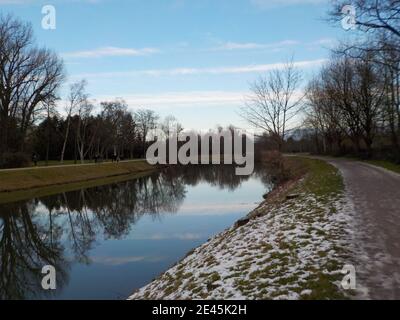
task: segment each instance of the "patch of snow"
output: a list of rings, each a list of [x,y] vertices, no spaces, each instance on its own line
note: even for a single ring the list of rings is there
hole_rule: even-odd
[[[354,242],[354,214],[351,201],[340,195],[332,195],[328,198],[321,199],[314,195],[302,194],[298,198],[275,204],[264,204],[255,210],[266,213],[258,218],[250,220],[247,224],[236,229],[231,228],[214,237],[199,247],[191,254],[154,281],[134,293],[129,299],[284,299],[295,300],[315,293],[311,285],[324,275],[332,280],[332,286],[345,295],[338,286],[342,277],[340,271],[345,264],[356,263],[348,260],[349,252],[358,249]],[[365,289],[361,287],[362,294],[366,294]]]

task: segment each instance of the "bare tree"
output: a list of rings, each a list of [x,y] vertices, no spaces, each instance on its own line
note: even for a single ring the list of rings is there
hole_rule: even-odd
[[[70,91],[68,97],[68,103],[65,109],[67,116],[67,122],[66,129],[64,137],[64,141],[61,153],[60,160],[62,164],[64,160],[65,151],[68,139],[70,132],[71,124],[71,120],[72,116],[82,104],[84,104],[87,99],[87,95],[85,91],[87,83],[86,80],[81,80],[81,81],[74,83],[70,86]]]
[[[366,54],[362,60],[355,60],[355,79],[356,83],[354,95],[358,111],[359,109],[362,136],[367,150],[367,157],[372,157],[372,145],[378,130],[378,126],[383,114],[382,109],[386,92],[385,91],[385,78],[381,79],[381,68],[374,63],[374,59],[370,54]]]
[[[383,103],[384,106],[382,112],[384,116],[383,122],[383,127],[388,129],[393,150],[396,154],[396,158],[400,160],[400,50],[394,50],[392,44],[387,43],[385,49],[381,52],[379,57],[383,66],[380,71],[381,79],[385,87],[385,100]]]
[[[322,134],[324,152],[334,153],[333,147],[335,143],[341,150],[342,135],[346,135],[353,143],[356,153],[360,152],[362,145],[366,148],[368,158],[372,155],[372,145],[378,130],[378,124],[382,121],[383,107],[385,99],[385,82],[381,80],[380,68],[369,54],[365,54],[363,60],[340,56],[335,58],[326,66],[322,70],[318,78],[310,83],[308,91],[308,120],[316,130]]]
[[[128,153],[130,158],[133,158],[134,150],[137,137],[137,125],[133,115],[131,112],[126,112],[123,117],[120,126],[120,131],[121,149],[123,150],[127,150]]]
[[[360,35],[356,40],[349,43],[343,43],[336,51],[353,58],[361,58],[367,53],[373,53],[374,62],[382,65],[398,67],[400,50],[400,2],[397,0],[356,0],[351,2],[351,6],[355,9],[351,14],[355,14],[353,22],[356,26],[356,30],[352,30],[353,35]],[[333,6],[330,12],[330,17],[338,26],[340,20],[344,19],[342,11],[345,6],[349,5],[349,1],[340,1],[333,1]]]
[[[315,78],[310,83],[307,89],[306,117],[304,125],[307,128],[312,127],[315,140],[315,144],[319,153],[340,153],[342,148],[342,142],[344,138],[344,134],[340,124],[342,122],[341,111],[332,102],[324,86],[324,82],[319,78]]]
[[[141,138],[143,155],[145,156],[146,150],[146,143],[148,135],[152,129],[153,131],[157,126],[157,122],[159,117],[156,115],[154,111],[146,109],[141,109],[137,111],[136,110],[135,117]]]
[[[351,2],[351,4],[355,9],[355,24],[364,32],[372,33],[378,31],[383,31],[392,34],[400,39],[400,1],[396,0],[356,0]],[[336,20],[342,19],[342,9],[344,6],[349,4],[349,1],[333,1],[333,9],[331,12],[331,16]]]
[[[173,135],[174,135],[178,136],[183,130],[182,126],[174,116],[170,115],[165,117],[160,127],[164,134],[166,139],[167,139]]]
[[[78,106],[77,117],[78,115],[78,121],[76,125],[76,142],[81,163],[83,164],[86,155],[89,148],[93,142],[96,131],[92,132],[92,138],[88,140],[88,133],[87,131],[92,111],[94,107],[92,103],[87,99],[84,99]]]
[[[48,165],[50,148],[51,134],[52,133],[51,126],[51,117],[57,115],[56,106],[56,100],[58,100],[54,97],[49,97],[45,104],[46,108],[46,121],[47,119],[46,126],[46,134],[47,138],[46,145],[46,151],[45,162],[46,166]]]
[[[302,79],[300,72],[295,68],[293,60],[285,65],[284,69],[279,69],[272,71],[265,77],[261,77],[253,83],[251,88],[252,94],[247,98],[246,105],[241,110],[240,114],[245,120],[256,128],[267,131],[275,140],[278,150],[281,151],[288,131],[291,125],[291,121],[298,113],[302,107],[304,94],[299,93]]]
[[[13,147],[24,151],[25,137],[28,129],[32,124],[36,116],[46,110],[45,103],[50,96],[55,96],[57,90],[60,86],[64,78],[63,73],[63,64],[56,54],[46,49],[38,48],[34,45],[32,28],[30,24],[24,23],[9,15],[10,16],[0,16],[0,125],[1,129],[0,136],[0,151],[6,151],[9,147],[9,130],[13,125],[16,130],[14,136],[17,136],[17,146]]]
[[[119,145],[121,144],[122,126],[123,128],[124,119],[127,114],[127,106],[124,100],[116,99],[118,100],[107,102],[102,102],[101,105],[103,109],[101,113],[101,117],[103,121],[103,126],[102,130],[104,135],[102,143],[103,150],[108,156],[108,150],[111,146],[114,157],[119,155]]]
[[[383,130],[389,130],[391,138],[393,150],[397,153],[397,159],[400,159],[400,114],[399,93],[400,55],[400,1],[396,0],[355,0],[350,3],[354,8],[354,22],[357,26],[356,30],[351,30],[354,35],[362,35],[353,43],[345,43],[335,51],[348,57],[362,61],[365,61],[365,57],[369,56],[373,63],[380,66],[380,70],[381,86],[385,87],[384,101],[379,102],[385,106],[379,110],[384,117],[382,127]],[[333,1],[333,5],[330,14],[331,19],[336,23],[343,18],[342,9],[349,1]]]

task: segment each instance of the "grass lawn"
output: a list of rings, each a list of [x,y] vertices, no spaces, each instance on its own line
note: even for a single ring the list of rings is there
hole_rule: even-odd
[[[344,186],[342,178],[337,169],[324,161],[320,160],[316,160],[305,158],[295,158],[290,160],[298,161],[304,165],[307,169],[308,174],[306,178],[301,186],[298,191],[304,191],[308,193],[312,193],[317,196],[325,196],[334,194],[336,195],[344,191]]]
[[[37,198],[54,195],[66,192],[95,187],[126,181],[146,176],[148,176],[151,171],[145,171],[126,175],[109,177],[86,181],[76,182],[72,183],[35,188],[27,190],[23,190],[10,192],[0,192],[0,204],[20,201],[28,199]]]
[[[144,160],[140,161],[131,161],[116,163],[104,163],[95,165],[83,166],[71,166],[43,168],[30,168],[13,171],[0,171],[0,193],[7,192],[11,192],[59,185],[87,181],[92,181],[98,179],[121,176],[144,172],[148,172],[155,169]]]

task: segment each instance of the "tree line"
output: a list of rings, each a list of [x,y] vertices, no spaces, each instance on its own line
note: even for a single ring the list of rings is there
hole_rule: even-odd
[[[0,167],[18,167],[27,166],[31,160],[57,160],[62,163],[66,160],[74,160],[79,163],[89,159],[131,158],[144,157],[150,134],[157,128],[167,136],[173,133],[182,131],[182,127],[172,115],[162,119],[153,111],[148,109],[140,109],[134,112],[128,110],[127,104],[121,99],[96,103],[90,99],[86,89],[87,83],[84,79],[70,85],[67,97],[61,102],[59,92],[66,79],[63,61],[56,53],[36,45],[31,25],[11,15],[0,16]],[[58,111],[58,105],[64,105],[62,116]]]
[[[97,104],[89,99],[86,90],[86,81],[82,80],[70,85],[70,90],[65,104],[64,117],[59,115],[55,104],[49,106],[46,118],[34,127],[32,146],[33,150],[39,154],[43,160],[58,160],[62,163],[66,160],[74,160],[82,163],[86,160],[101,159],[105,160],[118,158],[123,159],[144,157],[145,150],[148,143],[149,134],[157,128],[161,127],[167,130],[168,123],[172,126],[173,121],[178,126],[177,120],[173,116],[168,116],[163,123],[159,124],[160,117],[154,111],[147,109],[140,109],[134,112],[129,110],[127,104],[121,99],[101,102]]]
[[[241,114],[249,123],[265,132],[258,139],[257,144],[264,149],[294,152],[310,152],[335,155],[354,155],[364,158],[382,158],[400,162],[400,2],[393,1],[359,0],[353,2],[356,14],[353,23],[357,29],[349,31],[354,33],[356,40],[343,42],[334,49],[329,60],[309,82],[304,85],[301,73],[294,67],[293,61],[289,61],[285,67],[271,72],[255,81],[251,89],[251,94],[242,110]],[[343,18],[341,10],[346,3],[336,0],[328,19],[339,25]]]
[[[357,40],[350,41],[340,44],[333,52],[329,62],[309,84],[307,90],[308,105],[306,123],[313,131],[312,137],[315,142],[315,148],[318,153],[339,154],[353,153],[364,158],[379,157],[400,162],[400,21],[400,3],[396,1],[385,1],[359,0],[354,2],[355,12],[354,22],[356,30],[351,31],[358,35]],[[339,9],[345,4],[340,3],[335,5],[330,15],[331,19],[336,22],[341,18]]]
[[[284,67],[269,72],[254,82],[240,114],[251,125],[261,131],[255,146],[257,155],[267,150],[343,155],[351,154],[366,158],[383,158],[400,162],[400,5],[399,1],[355,0],[353,4],[356,15],[353,22],[357,29],[353,31],[355,40],[342,43],[332,51],[331,58],[306,85],[292,58]],[[152,133],[162,131],[167,139],[174,133],[179,133],[184,129],[172,115],[163,120],[153,111],[144,108],[131,113],[122,99],[97,104],[90,100],[86,91],[87,81],[78,81],[70,86],[68,96],[64,99],[65,111],[63,116],[57,113],[58,92],[65,79],[63,63],[55,53],[35,45],[31,26],[11,16],[2,16],[0,23],[0,167],[24,165],[31,154],[36,153],[43,160],[73,160],[82,162],[88,159],[99,159],[144,157]],[[344,2],[335,1],[328,18],[340,26]]]

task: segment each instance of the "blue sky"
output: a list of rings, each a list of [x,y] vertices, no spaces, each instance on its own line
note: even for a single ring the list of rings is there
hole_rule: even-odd
[[[125,0],[0,0],[1,13],[10,12],[23,19],[31,21],[39,43],[60,53],[64,59],[69,82],[85,78],[89,83],[88,90],[92,98],[98,101],[121,97],[125,99],[132,110],[139,108],[152,108],[162,116],[173,114],[182,122],[185,128],[204,129],[232,123],[240,127],[247,127],[245,123],[237,114],[251,83],[260,75],[275,67],[279,67],[292,56],[307,78],[329,57],[329,49],[343,33],[340,26],[333,26],[324,21],[330,3],[326,0]],[[42,6],[48,4],[55,5],[57,15],[56,30],[45,30],[41,28]]]

